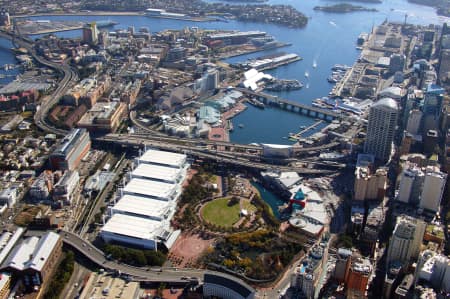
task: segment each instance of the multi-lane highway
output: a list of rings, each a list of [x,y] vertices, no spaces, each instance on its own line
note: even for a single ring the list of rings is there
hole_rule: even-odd
[[[180,152],[190,155],[235,165],[264,170],[271,169],[276,169],[282,171],[294,171],[303,174],[324,174],[331,173],[334,171],[319,169],[314,169],[298,166],[292,166],[276,165],[268,163],[260,162],[257,154],[253,154],[254,159],[249,158],[248,155],[244,155],[240,152],[229,152],[212,149],[206,147],[203,142],[197,141],[193,143],[184,139],[179,139],[178,142],[165,140],[149,136],[133,135],[124,134],[124,135],[111,134],[103,137],[96,138],[96,141],[105,142],[109,142],[126,146],[147,146],[171,151]],[[252,146],[253,151],[255,148],[260,150],[262,148]],[[238,145],[241,147],[246,147],[243,145]],[[233,146],[230,142],[229,147]]]
[[[74,70],[69,66],[66,60],[62,64],[46,60],[41,56],[37,55],[32,44],[18,35],[14,35],[14,32],[0,32],[0,36],[3,38],[12,39],[15,45],[26,49],[31,56],[40,64],[55,70],[63,76],[57,87],[53,93],[45,97],[34,116],[35,124],[44,131],[63,135],[67,134],[67,131],[49,125],[46,121],[46,116],[50,108],[54,106],[62,95],[64,95],[73,82],[77,82],[78,76]]]
[[[96,139],[101,140],[109,140],[116,139],[118,142],[129,139],[133,140],[138,139],[142,141],[156,141],[169,143],[175,145],[180,144],[201,147],[208,147],[217,150],[224,149],[221,151],[244,152],[248,152],[253,154],[253,155],[262,153],[263,149],[263,146],[258,144],[239,144],[231,142],[221,141],[214,141],[201,139],[172,137],[165,135],[139,134],[109,134]],[[332,142],[321,146],[309,147],[292,146],[292,150],[294,154],[314,152],[318,152],[334,148],[341,143],[336,142]]]

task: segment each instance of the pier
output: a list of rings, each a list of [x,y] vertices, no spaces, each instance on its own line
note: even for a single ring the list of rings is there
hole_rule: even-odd
[[[285,99],[280,98],[263,92],[255,92],[247,89],[241,88],[235,88],[244,94],[252,96],[259,101],[266,105],[277,106],[282,109],[289,111],[298,113],[330,122],[336,119],[340,119],[344,116],[340,113],[337,113],[330,110],[324,109],[303,104]]]
[[[297,141],[301,138],[303,134],[307,133],[309,131],[314,129],[325,121],[321,120],[320,120],[302,130],[299,132],[295,134],[290,134],[289,139],[295,139]]]

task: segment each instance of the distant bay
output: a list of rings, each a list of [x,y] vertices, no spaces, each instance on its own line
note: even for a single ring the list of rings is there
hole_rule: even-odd
[[[154,19],[143,16],[49,16],[29,17],[35,20],[79,20],[87,22],[102,20],[110,20],[120,23],[109,30],[134,26],[137,30],[141,27],[148,27],[153,33],[166,29],[178,29],[195,26],[207,29],[259,30],[268,32],[281,42],[292,43],[290,47],[231,58],[227,62],[241,62],[247,59],[278,52],[296,53],[303,57],[303,60],[266,72],[278,78],[299,80],[305,84],[303,88],[296,91],[273,93],[285,98],[303,103],[310,104],[313,99],[327,95],[332,87],[326,80],[330,73],[330,69],[335,63],[352,65],[359,55],[359,51],[355,48],[358,35],[362,32],[370,32],[372,27],[380,24],[386,19],[390,21],[403,22],[407,13],[407,21],[414,24],[422,24],[426,25],[430,23],[441,24],[449,19],[436,15],[434,8],[410,3],[406,0],[386,0],[379,4],[366,3],[364,6],[377,9],[377,12],[360,12],[353,14],[330,14],[312,10],[315,6],[336,4],[336,1],[329,1],[317,0],[309,1],[287,0],[269,0],[268,4],[291,4],[310,18],[307,27],[300,29],[293,29],[270,24],[246,23],[236,21],[222,22],[193,22],[178,20]],[[246,111],[237,116],[233,121],[235,129],[231,134],[231,141],[243,143],[262,142],[267,143],[292,144],[286,137],[291,132],[298,132],[300,126],[312,124],[314,119],[289,112],[283,111],[273,108],[262,110],[250,106]],[[57,33],[60,37],[81,37],[81,30],[75,30]],[[11,63],[12,53],[6,50],[10,55],[1,55],[0,64]],[[317,68],[312,67],[313,61],[317,62]],[[309,78],[304,77],[305,72],[309,72]],[[243,128],[238,128],[239,124],[243,124]],[[4,50],[0,46],[0,52]]]

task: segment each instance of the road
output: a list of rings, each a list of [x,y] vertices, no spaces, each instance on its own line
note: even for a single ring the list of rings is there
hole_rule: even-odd
[[[253,157],[257,154],[261,155],[263,151],[263,146],[256,144],[239,144],[231,142],[221,141],[215,141],[200,139],[187,138],[171,137],[149,128],[142,124],[137,120],[134,112],[130,112],[130,119],[133,123],[133,124],[149,134],[130,134],[127,136],[135,137],[139,137],[144,140],[145,139],[165,141],[172,143],[182,143],[189,144],[193,146],[197,146],[199,145],[217,148],[223,148],[236,151],[242,150],[243,151],[252,151]],[[298,154],[312,152],[318,152],[338,146],[339,142],[330,142],[332,143],[314,147],[308,147],[292,146],[292,150],[294,154]],[[111,138],[117,138],[119,139],[125,135],[119,134],[109,134],[104,137]]]
[[[85,277],[89,275],[91,272],[90,270],[75,262],[74,266],[74,270],[72,275],[69,281],[65,286],[65,287],[60,295],[60,298],[76,298],[79,294],[79,290],[83,284]]]
[[[162,148],[167,148],[172,150],[177,149],[190,152],[192,154],[205,158],[219,159],[224,162],[261,169],[275,168],[270,164],[254,162],[254,156],[261,158],[263,151],[262,146],[256,145],[244,145],[227,142],[210,141],[206,141],[194,139],[184,139],[172,138],[159,135],[152,138],[159,138],[159,146]],[[78,81],[78,77],[76,73],[68,64],[67,60],[60,64],[55,62],[49,61],[36,54],[32,44],[21,38],[20,34],[14,40],[16,45],[27,49],[27,50],[37,62],[61,73],[63,77],[55,91],[44,99],[34,116],[35,124],[44,131],[66,136],[67,131],[52,126],[46,122],[46,117],[49,111],[69,89],[72,83]],[[104,140],[113,141],[114,137],[117,142],[129,144],[128,139],[133,138],[136,145],[142,144],[142,140],[150,136],[132,135],[127,136],[110,134]],[[283,171],[294,171],[306,174],[320,174],[331,173],[331,171],[298,167],[274,166]],[[314,148],[303,148],[293,147],[294,154],[305,152],[319,151],[336,146],[338,144],[334,143]],[[130,112],[130,118],[135,125],[142,126],[135,118],[135,114]],[[167,143],[186,143],[190,146],[176,145],[171,145]],[[1,32],[0,35],[12,39],[11,35]],[[222,153],[222,149],[234,152],[232,154],[226,153]],[[199,147],[204,147],[201,149],[192,146]],[[205,145],[210,148],[205,149]],[[166,144],[161,143],[164,140]],[[150,144],[155,146],[155,143]]]
[[[205,272],[214,273],[224,276],[230,276],[224,273],[201,269],[192,269],[162,268],[158,267],[150,268],[140,268],[114,262],[106,259],[104,253],[87,241],[79,237],[77,234],[66,231],[60,231],[60,235],[64,243],[72,247],[91,261],[107,271],[120,271],[122,275],[126,275],[134,281],[145,282],[154,282],[177,283],[181,284],[188,283],[187,278],[196,278],[203,282]],[[291,274],[295,270],[295,266],[299,263],[295,262],[293,267],[289,268],[284,274],[282,278],[273,289],[258,290],[255,298],[278,298],[278,290],[285,289],[289,286]],[[80,274],[74,281],[80,278]],[[68,290],[68,292],[74,292],[72,291]],[[239,279],[235,277],[233,279]]]
[[[59,232],[64,243],[69,245],[75,249],[80,253],[103,269],[113,271],[119,271],[124,275],[128,275],[137,281],[160,282],[168,282],[182,283],[187,281],[182,277],[195,277],[203,280],[203,276],[206,270],[196,269],[189,269],[163,268],[158,267],[153,269],[147,268],[140,268],[107,260],[104,253],[87,241],[79,237],[77,234],[63,230]]]
[[[204,146],[200,145],[193,146],[192,144],[187,145],[171,143],[164,141],[154,140],[150,138],[144,138],[143,136],[135,137],[131,135],[108,135],[96,139],[97,141],[110,142],[127,146],[141,146],[145,145],[151,147],[166,150],[184,153],[189,155],[218,161],[230,164],[263,170],[274,169],[281,171],[293,171],[302,174],[329,174],[335,171],[319,169],[314,169],[297,166],[286,166],[260,162],[256,161],[257,155],[254,160],[242,157],[239,152],[222,152],[204,148]],[[182,139],[179,143],[183,143]]]
[[[46,116],[50,108],[54,106],[62,95],[68,90],[72,83],[78,81],[78,76],[74,70],[69,66],[67,60],[61,64],[47,60],[37,54],[34,49],[32,44],[22,39],[20,35],[13,39],[13,35],[4,32],[0,32],[0,37],[12,39],[17,47],[24,47],[32,57],[40,64],[55,70],[59,73],[63,75],[63,77],[56,88],[51,95],[47,96],[42,102],[39,109],[36,112],[34,116],[35,124],[41,129],[46,132],[54,133],[60,135],[66,135],[68,131],[53,127],[46,122]]]
[[[93,223],[93,219],[94,215],[100,211],[101,206],[105,206],[105,201],[108,196],[108,194],[114,186],[119,174],[123,173],[124,169],[127,165],[127,161],[125,158],[125,154],[123,154],[117,164],[117,167],[113,170],[114,174],[114,177],[96,197],[93,203],[90,208],[87,212],[87,216],[83,224],[80,229],[79,234],[85,239],[88,234],[88,230],[91,223]]]

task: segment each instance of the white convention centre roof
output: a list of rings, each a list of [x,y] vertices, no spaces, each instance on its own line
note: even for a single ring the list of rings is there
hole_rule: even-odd
[[[154,239],[157,235],[155,233],[161,225],[161,221],[146,219],[139,217],[132,216],[121,214],[114,214],[109,220],[102,228],[102,232],[106,232],[121,235],[139,239],[150,240]]]
[[[123,190],[125,194],[131,194],[140,195],[146,197],[166,199],[169,199],[174,190],[176,185],[174,184],[153,181],[145,179],[133,178],[124,188]]]
[[[141,163],[132,171],[132,176],[136,176],[144,178],[160,180],[169,181],[175,181],[178,177],[180,173],[180,170],[176,168],[162,166],[151,164],[145,164]]]
[[[129,213],[138,216],[146,218],[149,217],[163,217],[163,215],[168,209],[172,205],[169,203],[164,201],[137,196],[131,195],[124,195],[114,206],[112,209],[117,211],[121,211],[125,213]]]
[[[186,160],[186,155],[163,151],[155,150],[147,150],[138,160],[144,163],[156,164],[167,165],[173,167],[182,167]]]

